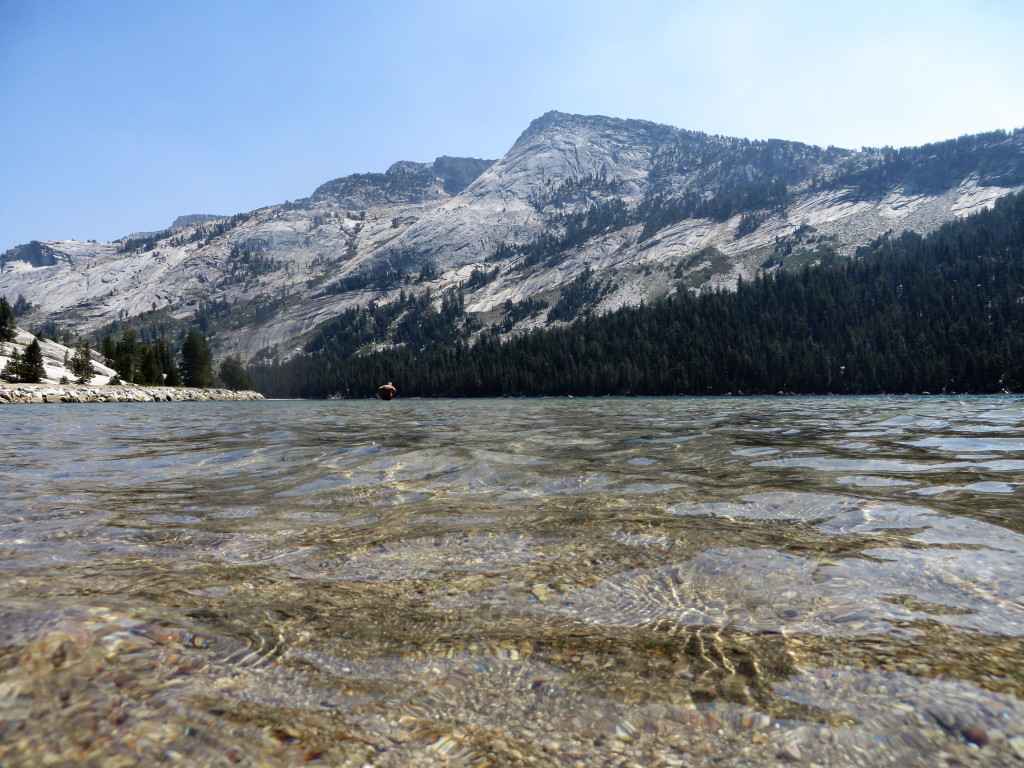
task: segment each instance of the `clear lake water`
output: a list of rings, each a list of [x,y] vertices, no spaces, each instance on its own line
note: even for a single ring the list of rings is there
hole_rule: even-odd
[[[976,397],[541,399],[10,405],[0,408],[0,762],[4,766],[235,765],[389,766],[1024,765],[1024,398]]]

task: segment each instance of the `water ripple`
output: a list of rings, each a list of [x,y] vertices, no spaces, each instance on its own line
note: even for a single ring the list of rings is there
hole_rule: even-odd
[[[1024,593],[1023,410],[1020,397],[965,398],[675,398],[5,406],[0,465],[0,763],[13,766],[53,764],[323,765],[772,765],[784,761],[823,765],[1015,765],[1024,753]]]

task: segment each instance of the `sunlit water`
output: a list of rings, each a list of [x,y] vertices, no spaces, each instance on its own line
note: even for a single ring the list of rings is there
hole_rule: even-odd
[[[1024,400],[1009,397],[927,398],[632,399],[304,402],[4,406],[0,411],[0,754],[1,765],[649,766],[692,765],[1022,765],[1024,756]]]

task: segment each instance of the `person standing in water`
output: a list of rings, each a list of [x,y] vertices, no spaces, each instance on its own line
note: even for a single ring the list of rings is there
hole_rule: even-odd
[[[393,399],[397,392],[396,388],[390,381],[378,388],[378,396],[383,400],[389,400]]]

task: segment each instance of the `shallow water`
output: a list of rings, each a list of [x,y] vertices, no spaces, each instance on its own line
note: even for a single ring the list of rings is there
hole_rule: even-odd
[[[1013,397],[600,399],[22,405],[0,409],[0,765],[19,765],[584,765],[1021,765],[1024,753],[1024,400]]]

